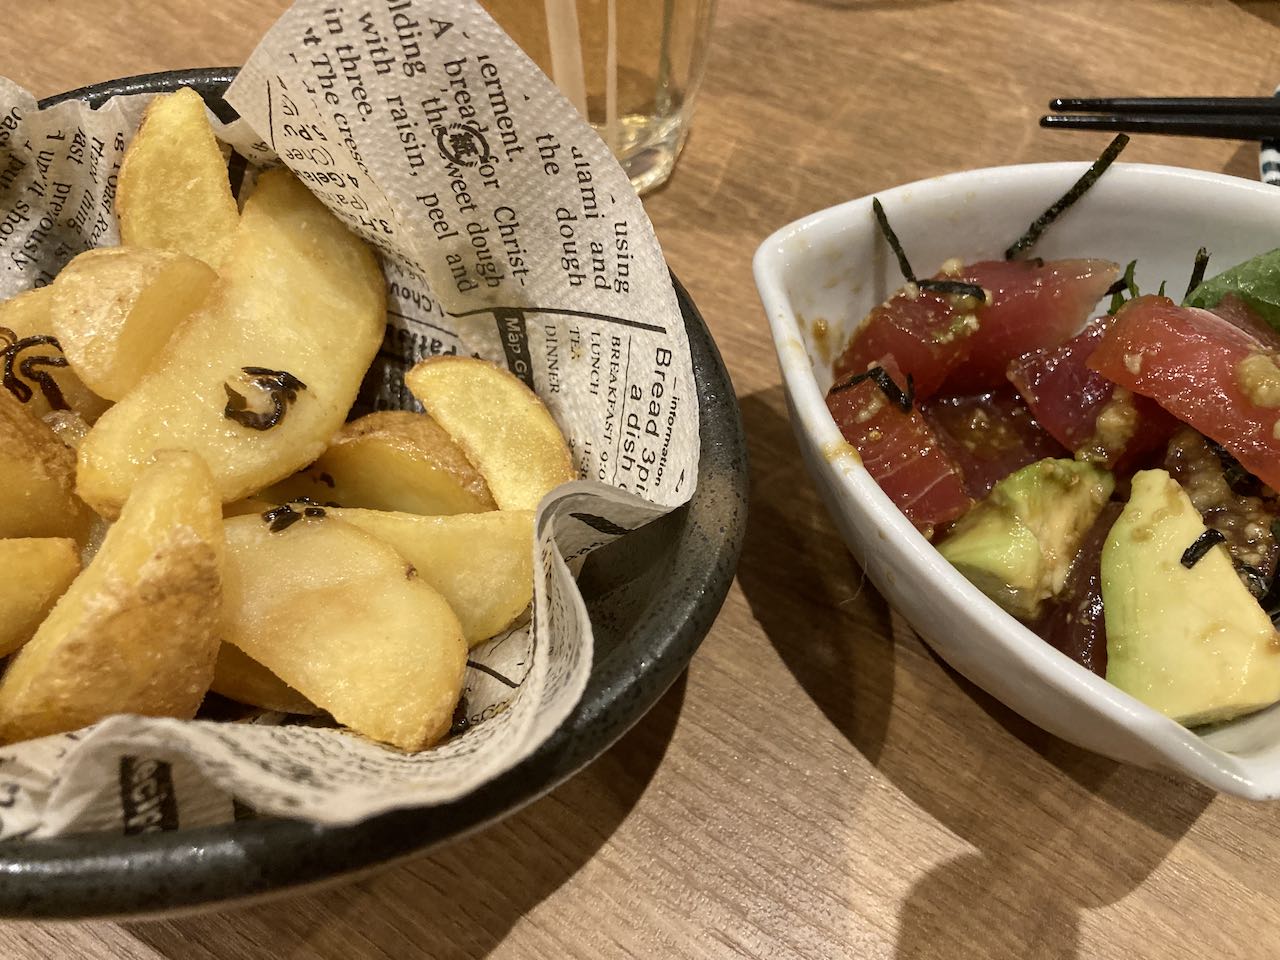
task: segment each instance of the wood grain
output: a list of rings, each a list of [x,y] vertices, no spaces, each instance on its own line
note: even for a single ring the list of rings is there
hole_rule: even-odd
[[[896,183],[986,164],[1093,157],[1105,138],[1040,132],[1034,121],[1053,95],[1264,94],[1280,79],[1280,17],[1273,2],[1057,0],[1053,3],[922,0],[733,0],[722,4],[694,134],[670,184],[646,203],[671,262],[702,308],[732,371],[749,434],[754,482],[751,525],[737,585],[686,678],[615,750],[553,794],[489,831],[395,870],[318,894],[223,914],[149,923],[0,924],[0,956],[19,958],[477,958],[725,957],[1006,958],[1271,956],[1280,910],[1280,824],[1273,807],[1249,805],[1173,779],[1115,765],[1040,732],[939,664],[867,584],[830,527],[799,464],[750,271],[750,256],[765,234],[804,213]],[[240,62],[284,4],[279,0],[169,0],[167,4],[52,0],[7,6],[0,50],[4,71],[40,95],[110,77],[172,67]],[[1254,175],[1254,145],[1155,138],[1135,141],[1127,158]]]

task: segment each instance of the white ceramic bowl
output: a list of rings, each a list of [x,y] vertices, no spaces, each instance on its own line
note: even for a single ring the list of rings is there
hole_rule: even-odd
[[[1066,740],[1118,760],[1179,771],[1217,789],[1257,800],[1280,797],[1280,707],[1202,733],[1189,731],[1077,665],[992,603],[947,563],[892,504],[846,446],[822,399],[832,380],[831,362],[865,314],[903,284],[897,264],[878,235],[868,197],[817,212],[776,232],[759,247],[754,260],[755,278],[771,325],[797,439],[809,469],[846,543],[883,595],[954,668],[1030,720]],[[1198,246],[1211,252],[1210,274],[1276,246],[1280,235],[1280,189],[1241,179],[1179,168],[1117,164],[1042,236],[1033,253],[1045,257],[1103,257],[1122,263],[1138,259],[1137,282],[1150,293],[1165,279],[1175,298],[1183,293]],[[1080,176],[1086,164],[1023,165],[962,172],[877,193],[918,274],[933,274],[946,258],[993,259]]]

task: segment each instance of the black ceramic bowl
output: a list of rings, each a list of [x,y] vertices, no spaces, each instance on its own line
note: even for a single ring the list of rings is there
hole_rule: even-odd
[[[689,504],[592,556],[579,581],[595,631],[595,659],[587,689],[574,712],[533,756],[464,799],[444,806],[394,812],[348,827],[325,827],[279,819],[250,820],[219,826],[132,837],[97,834],[0,844],[0,916],[63,918],[192,910],[305,887],[404,859],[490,823],[544,794],[599,756],[649,709],[685,667],[719,611],[733,577],[746,523],[747,469],[744,435],[732,385],[707,328],[681,284],[675,284],[690,342],[701,417],[701,459],[696,493]],[[73,97],[98,105],[117,94],[165,92],[186,85],[197,89],[221,116],[227,110],[220,97],[236,70],[224,68],[171,72],[123,79],[77,90],[42,101],[41,107]]]

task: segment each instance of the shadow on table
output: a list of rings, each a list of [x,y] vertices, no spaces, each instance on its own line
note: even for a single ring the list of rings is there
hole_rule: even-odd
[[[604,756],[552,793],[504,821],[438,851],[363,880],[308,895],[228,912],[169,920],[122,924],[131,935],[171,960],[358,960],[393,957],[397,960],[479,960],[500,944],[515,924],[587,863],[628,815],[645,790],[665,754],[682,708],[686,681],[683,674],[652,710]]]
[[[1280,26],[1280,6],[1272,0],[1231,0],[1232,4],[1243,11],[1269,24]],[[1268,80],[1275,82],[1278,78],[1261,78],[1264,82]],[[1253,149],[1256,155],[1256,144]]]
[[[981,769],[962,772],[943,783],[915,749],[884,749],[877,766],[898,788],[976,850],[935,868],[914,887],[901,909],[897,956],[903,960],[937,957],[941,949],[956,959],[1014,956],[1069,960],[1080,956],[1079,927],[1082,912],[1116,903],[1138,887],[1162,862],[1213,799],[1213,792],[1194,782],[1117,763],[1080,749],[1038,728],[953,671],[930,651],[930,655],[969,699],[1027,750],[1011,749],[1006,756],[982,758]],[[928,753],[936,758],[961,749],[965,730],[953,729],[944,741],[931,743]],[[1022,824],[1023,813],[1038,829]],[[895,616],[900,631],[911,629]]]
[[[1212,792],[1196,784],[1118,764],[1075,747],[1035,727],[933,657],[946,675],[911,665],[911,675],[960,705],[951,711],[965,722],[947,724],[919,714],[928,708],[914,692],[915,703],[898,702],[904,734],[886,738],[894,693],[895,659],[921,658],[912,630],[863,579],[826,516],[793,441],[780,387],[744,397],[741,404],[754,470],[750,528],[738,576],[753,612],[793,675],[842,734],[905,796],[976,850],[933,869],[914,886],[900,910],[897,956],[903,960],[1009,957],[1076,958],[1080,913],[1118,901],[1137,887],[1160,864],[1212,799]],[[983,730],[982,740],[1009,745],[1007,751],[974,751],[975,731],[992,722],[1003,730]],[[840,599],[858,594],[855,617],[845,614]],[[949,684],[959,688],[967,700],[944,690]]]
[[[807,474],[791,430],[780,386],[740,398],[752,472],[748,527],[737,576],[752,613],[786,665],[833,725],[854,741],[873,763],[884,740],[893,693],[894,652],[889,607],[865,578],[835,530]]]

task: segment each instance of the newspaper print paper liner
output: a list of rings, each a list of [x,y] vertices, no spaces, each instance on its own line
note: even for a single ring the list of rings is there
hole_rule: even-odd
[[[502,362],[541,395],[565,433],[584,480],[560,487],[543,501],[536,520],[534,627],[513,629],[472,651],[464,692],[471,725],[464,735],[412,756],[334,729],[116,716],[77,732],[0,749],[0,838],[137,828],[138,799],[122,797],[131,776],[169,791],[183,827],[229,821],[239,808],[332,824],[353,822],[394,808],[452,801],[531,754],[567,715],[582,694],[592,659],[590,624],[571,572],[589,552],[689,500],[697,474],[698,416],[687,338],[664,260],[640,202],[610,152],[546,78],[472,0],[347,1],[342,7],[302,0],[281,16],[224,97],[243,117],[219,134],[252,163],[284,162],[344,221],[382,252],[389,296],[386,338],[356,405],[359,410],[417,406],[403,387],[402,372],[427,355],[465,351]],[[0,78],[0,298],[48,281],[78,251],[118,242],[112,204],[120,158],[149,97],[116,98],[97,110],[70,101],[39,112],[31,95]]]

